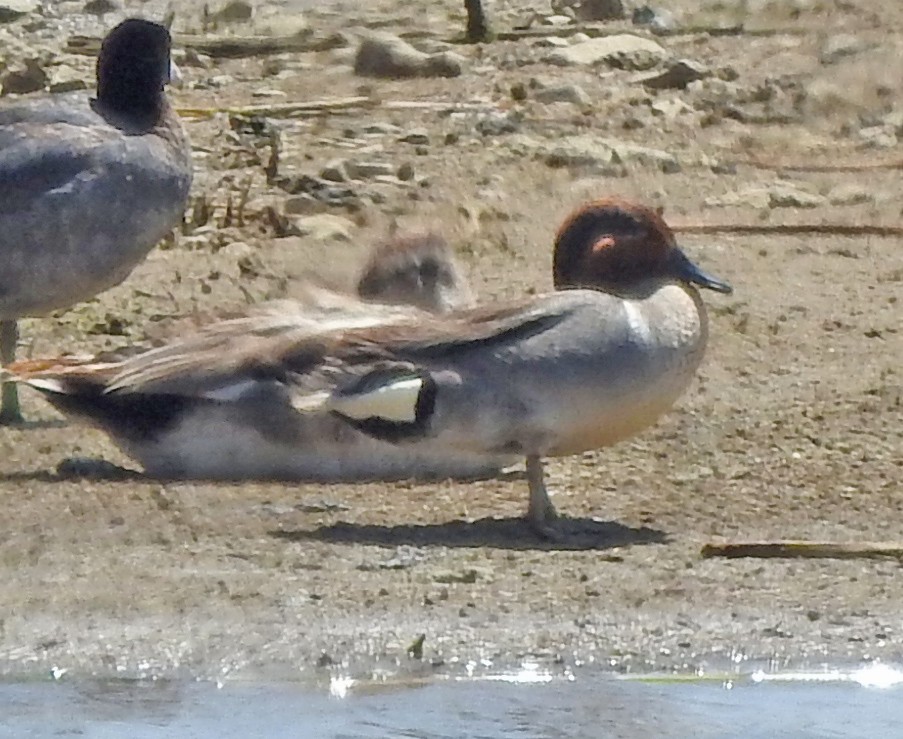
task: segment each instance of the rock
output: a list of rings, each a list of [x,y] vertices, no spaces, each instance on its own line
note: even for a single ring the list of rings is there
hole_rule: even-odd
[[[527,86],[521,81],[513,83],[510,89],[510,94],[513,100],[517,102],[522,102],[526,100],[528,96]]]
[[[277,98],[283,98],[287,97],[287,93],[285,91],[274,88],[259,88],[251,91],[251,97],[259,99],[264,98],[270,99]]]
[[[108,13],[114,12],[120,10],[120,5],[114,0],[89,0],[83,7],[83,12],[102,17]]]
[[[406,182],[414,179],[415,175],[415,170],[413,164],[406,162],[399,165],[396,175],[398,180]]]
[[[623,0],[583,0],[580,4],[574,8],[575,14],[578,19],[584,21],[601,21],[622,19],[626,17],[626,13]]]
[[[399,134],[402,130],[400,127],[389,123],[374,122],[366,125],[361,129],[362,133],[366,135],[377,136]]]
[[[320,177],[325,180],[332,182],[347,182],[348,176],[344,160],[333,160],[326,165],[320,172]]]
[[[538,102],[545,103],[560,103],[558,102],[570,103],[582,107],[587,107],[591,105],[592,100],[588,94],[579,85],[573,84],[567,84],[537,90],[533,96]]]
[[[203,54],[192,48],[174,49],[172,52],[172,59],[181,67],[190,67],[204,69],[210,69],[212,65],[212,60],[210,56]]]
[[[317,241],[351,241],[352,234],[355,229],[354,222],[344,217],[325,213],[297,218],[294,223],[301,236],[307,236]]]
[[[892,148],[897,145],[898,139],[894,128],[889,125],[884,124],[872,126],[864,127],[858,130],[857,135],[863,148]]]
[[[26,59],[7,68],[0,77],[0,96],[11,94],[25,94],[42,90],[46,87],[49,81],[47,74],[37,59]]]
[[[650,69],[663,60],[667,55],[665,49],[652,40],[628,34],[619,34],[614,36],[594,38],[554,52],[546,59],[550,63],[562,66],[593,66],[604,63],[616,68],[642,71]]]
[[[424,146],[429,145],[430,140],[429,135],[426,129],[417,129],[409,132],[398,139],[399,142],[420,146]]]
[[[396,169],[391,163],[375,161],[357,161],[349,160],[345,162],[345,170],[350,178],[355,179],[372,179],[381,176],[394,176]]]
[[[542,48],[568,48],[571,44],[567,39],[558,37],[544,37],[536,40],[533,44],[534,46]]]
[[[572,24],[574,20],[573,18],[567,15],[552,15],[541,18],[541,22],[543,25],[556,26],[564,26]]]
[[[903,138],[903,109],[892,111],[883,117],[881,121],[883,124],[889,126],[894,132],[897,137]]]
[[[826,198],[818,193],[811,192],[803,187],[789,182],[779,182],[766,187],[757,185],[723,195],[706,198],[705,204],[709,206],[747,206],[755,208],[816,208],[826,202]]]
[[[38,9],[39,5],[38,0],[0,0],[0,23],[9,23],[34,12]]]
[[[832,65],[844,58],[855,55],[869,48],[869,44],[853,35],[849,34],[838,34],[828,37],[822,45],[819,55],[819,61],[824,65]]]
[[[292,196],[286,199],[284,205],[284,213],[288,215],[307,215],[323,213],[328,206],[318,199],[308,194],[301,194]]]
[[[733,162],[717,161],[712,163],[710,168],[713,173],[720,175],[736,175],[738,171],[737,164]]]
[[[475,126],[476,131],[483,136],[495,136],[516,133],[520,128],[522,123],[522,119],[521,115],[514,111],[507,113],[494,112],[480,117]]]
[[[53,68],[50,73],[49,92],[56,94],[88,89],[89,83],[80,72],[67,65],[60,65]]]
[[[314,33],[308,17],[299,12],[293,13],[284,7],[277,17],[262,19],[254,22],[255,32],[261,35],[286,38],[304,36]],[[350,40],[343,34],[337,34],[329,44],[330,48],[343,48],[350,45]]]
[[[875,202],[875,197],[866,187],[853,183],[842,183],[832,188],[827,196],[830,204],[840,206],[850,206]]]
[[[635,8],[632,14],[632,21],[634,25],[643,26],[647,27],[654,33],[660,35],[664,35],[675,32],[680,27],[671,11],[646,5]]]
[[[612,139],[603,139],[585,135],[571,137],[562,142],[554,144],[544,143],[538,147],[538,152],[550,167],[608,167],[615,165],[635,163],[646,166],[651,166],[667,173],[679,171],[680,165],[676,157],[668,152]]]
[[[768,188],[759,186],[752,186],[736,191],[732,191],[720,196],[711,196],[705,199],[704,204],[709,207],[730,207],[745,206],[760,209],[768,208],[769,202],[769,192]]]
[[[464,58],[452,52],[442,52],[434,54],[427,54],[416,49],[402,39],[384,32],[370,32],[362,40],[356,54],[354,64],[354,72],[361,76],[384,78],[457,77],[463,72]]]
[[[653,115],[660,116],[668,120],[672,120],[683,114],[693,113],[694,109],[679,98],[665,99],[655,100],[649,105]]]
[[[319,202],[329,206],[356,209],[359,205],[359,199],[354,190],[339,183],[332,183],[322,179],[303,174],[286,175],[278,177],[273,181],[277,187],[291,195],[307,195]]]
[[[213,19],[218,22],[227,23],[236,23],[247,22],[252,18],[254,11],[253,5],[245,0],[232,0],[213,14]]]
[[[813,208],[824,204],[826,199],[822,196],[808,191],[790,183],[778,183],[768,188],[768,207],[773,208],[791,207],[796,208]]]
[[[681,59],[671,63],[665,71],[645,78],[641,82],[650,89],[684,89],[692,82],[708,77],[711,73],[708,67],[698,62],[687,59]]]

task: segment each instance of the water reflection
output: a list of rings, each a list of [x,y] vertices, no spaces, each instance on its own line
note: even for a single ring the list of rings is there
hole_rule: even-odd
[[[856,669],[774,674],[765,672],[690,680],[668,676],[622,679],[603,673],[553,674],[528,663],[522,670],[474,679],[357,681],[335,676],[324,691],[293,683],[227,682],[218,687],[215,683],[166,680],[76,680],[0,683],[0,739],[77,736],[93,739],[160,739],[164,737],[256,737],[304,739],[362,739],[392,737],[435,739],[528,737],[542,739],[681,737],[765,739],[777,736],[808,737],[864,737],[897,736],[903,717],[902,672],[891,665],[875,664]]]

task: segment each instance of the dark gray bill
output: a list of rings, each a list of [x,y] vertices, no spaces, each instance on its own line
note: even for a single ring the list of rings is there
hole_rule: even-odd
[[[678,248],[674,247],[669,258],[669,266],[672,274],[682,280],[708,289],[727,294],[732,293],[733,289],[729,284],[706,273],[697,266]]]

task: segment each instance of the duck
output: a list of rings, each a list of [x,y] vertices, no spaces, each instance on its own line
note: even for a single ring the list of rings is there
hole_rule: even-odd
[[[94,97],[80,93],[8,101],[0,105],[0,288],[0,366],[15,361],[19,319],[45,315],[56,310],[68,308],[122,282],[157,244],[182,221],[192,181],[191,147],[182,125],[163,88],[170,80],[170,34],[163,25],[133,17],[117,25],[103,38],[96,64],[96,91]],[[15,385],[3,383],[0,422],[13,423],[23,421]]]
[[[433,314],[442,314],[473,307],[475,303],[474,294],[447,240],[435,231],[415,231],[396,233],[374,245],[357,282],[356,292],[359,297],[369,302],[411,305]]]
[[[564,220],[554,240],[553,291],[512,301],[486,304],[445,314],[432,314],[414,307],[353,303],[345,296],[322,291],[291,305],[269,305],[254,316],[204,327],[198,334],[117,363],[94,364],[77,359],[23,362],[10,368],[16,379],[40,390],[60,411],[89,419],[104,429],[148,469],[165,456],[180,459],[187,474],[231,471],[241,478],[255,462],[271,469],[275,458],[294,453],[281,470],[289,476],[328,482],[445,472],[441,464],[497,467],[525,459],[528,496],[525,520],[537,534],[552,541],[564,535],[545,483],[544,459],[609,447],[644,430],[666,413],[689,386],[703,358],[708,338],[707,314],[698,287],[729,294],[731,285],[704,272],[687,257],[660,214],[642,204],[609,196],[582,204]],[[250,432],[270,440],[268,451],[251,444]],[[373,446],[348,442],[368,438]]]

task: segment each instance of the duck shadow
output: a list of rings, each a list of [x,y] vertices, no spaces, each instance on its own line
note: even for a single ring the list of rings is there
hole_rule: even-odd
[[[101,482],[144,482],[155,481],[141,472],[119,466],[101,459],[86,457],[70,457],[61,461],[54,470],[42,469],[0,473],[0,482],[27,482],[58,483],[78,481]]]
[[[423,524],[383,525],[340,522],[310,530],[273,530],[268,533],[275,538],[296,542],[313,541],[346,544],[362,544],[392,547],[403,545],[422,546],[442,546],[458,548],[491,548],[515,550],[603,550],[632,545],[668,543],[670,537],[663,531],[649,527],[634,528],[614,521],[604,521],[599,519],[560,517],[556,523],[561,536],[554,541],[539,537],[522,518],[487,518],[471,521],[453,521],[437,524]]]
[[[142,471],[121,466],[98,457],[73,456],[62,459],[54,470],[42,469],[0,473],[0,481],[10,481],[65,482],[79,480],[94,482],[141,482],[171,484],[196,482],[223,485],[249,483],[272,483],[322,485],[339,484],[351,485],[356,484],[372,484],[373,481],[337,481],[333,483],[315,480],[272,478],[224,480],[171,476],[150,475]],[[511,470],[497,473],[456,478],[456,482],[474,482],[490,480],[511,481],[525,479],[525,473],[521,470]],[[383,480],[380,482],[414,482],[422,484],[447,480],[447,477],[424,477],[414,481],[407,478],[399,480]]]

